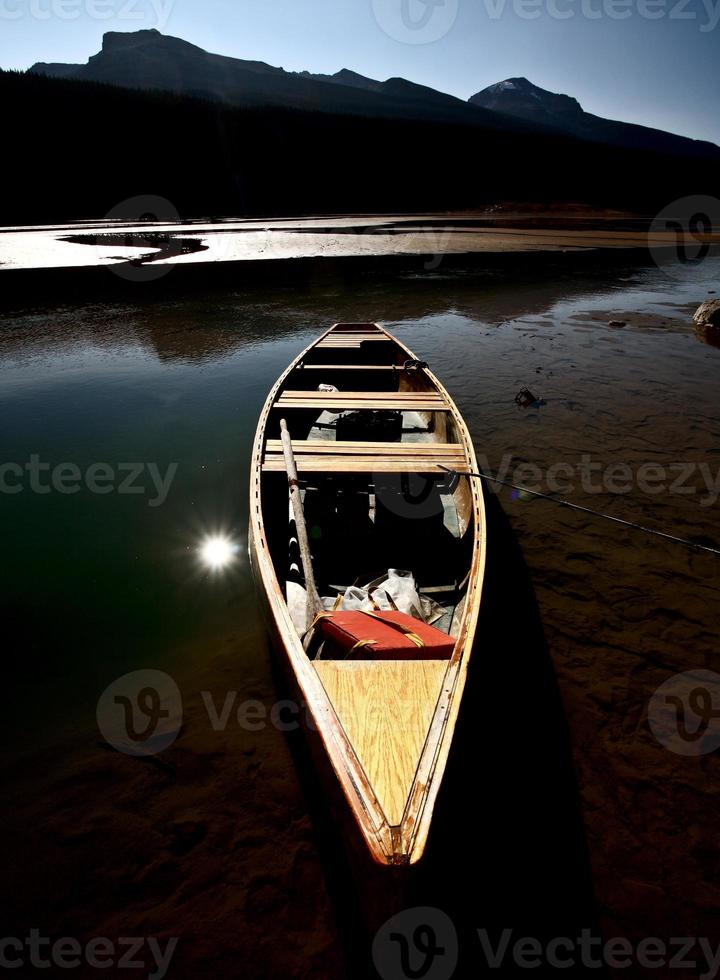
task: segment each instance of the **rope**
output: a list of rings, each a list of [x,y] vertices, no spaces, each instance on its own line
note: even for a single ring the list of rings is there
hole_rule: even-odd
[[[561,506],[586,513],[594,516],[681,544],[694,549],[703,551],[720,556],[720,549],[714,548],[627,520],[623,519],[565,500],[483,474],[474,472],[462,474],[440,464],[436,464],[442,469],[450,473],[460,476],[464,475],[490,481],[555,503]]]
[[[346,612],[356,612],[373,618],[381,622],[388,627],[402,633],[416,646],[420,648],[425,647],[425,642],[418,635],[402,624],[386,619],[374,612],[366,610],[343,610]],[[312,623],[309,631],[313,630],[319,621],[325,618],[332,618],[333,612],[337,611],[337,600],[333,610],[320,612],[315,618]],[[358,648],[370,645],[376,645],[378,641],[373,639],[364,639],[356,642],[349,652],[352,652]],[[343,598],[338,595],[338,599]]]

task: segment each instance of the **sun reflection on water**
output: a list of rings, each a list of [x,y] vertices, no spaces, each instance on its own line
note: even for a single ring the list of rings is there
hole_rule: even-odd
[[[201,563],[210,570],[218,572],[230,566],[237,558],[239,548],[238,544],[225,535],[221,534],[209,535],[202,540],[198,548],[198,553]]]

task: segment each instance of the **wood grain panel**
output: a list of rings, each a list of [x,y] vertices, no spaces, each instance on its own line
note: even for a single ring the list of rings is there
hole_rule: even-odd
[[[356,364],[352,363],[344,364],[324,364],[320,363],[316,364],[303,364],[297,366],[297,370],[301,372],[306,371],[392,371],[403,372],[402,366],[391,364]]]
[[[321,661],[313,663],[331,702],[391,826],[400,824],[448,665],[446,661]]]
[[[389,459],[385,457],[364,456],[359,458],[322,456],[323,457],[303,456],[296,460],[298,473],[388,473],[445,474],[448,470],[463,474],[470,472],[468,464],[463,456],[443,458],[442,462],[426,457]],[[286,472],[284,457],[268,455],[263,463],[263,472]]]
[[[388,443],[367,441],[331,440],[292,440],[293,451],[296,456],[305,454],[316,455],[326,454],[335,455],[387,455],[391,457],[405,455],[438,457],[464,455],[464,449],[460,443]],[[282,453],[281,440],[268,439],[266,444],[267,452]]]
[[[285,390],[275,403],[274,408],[301,408],[325,410],[362,409],[375,410],[380,409],[414,411],[450,411],[452,407],[436,392],[416,393],[380,392],[314,392]]]

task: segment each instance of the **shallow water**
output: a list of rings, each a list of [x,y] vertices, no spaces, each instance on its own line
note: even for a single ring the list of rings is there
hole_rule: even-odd
[[[8,717],[14,756],[97,739],[93,718],[98,695],[117,676],[140,667],[160,668],[182,678],[219,669],[223,680],[249,697],[272,698],[272,679],[245,553],[249,452],[258,414],[271,384],[293,356],[333,320],[379,320],[426,361],[445,384],[466,417],[481,463],[510,481],[548,490],[548,468],[563,462],[561,497],[720,548],[718,383],[720,352],[692,329],[692,311],[720,281],[720,260],[697,276],[676,277],[658,268],[564,269],[557,261],[504,274],[496,268],[388,278],[329,279],[312,285],[251,289],[6,313],[0,316],[0,425],[3,462],[73,463],[85,479],[90,465],[106,462],[117,476],[112,492],[36,492],[23,471],[20,491],[1,495],[3,558],[0,582],[6,678],[14,692]],[[631,882],[660,887],[642,851],[646,825],[661,818],[652,786],[638,802],[636,784],[650,772],[681,789],[665,803],[662,818],[673,828],[690,819],[699,855],[665,875],[669,906],[649,917],[655,929],[705,874],[700,846],[711,833],[697,801],[688,817],[686,793],[709,798],[713,787],[700,771],[689,773],[646,731],[646,703],[656,686],[675,671],[717,665],[718,559],[506,490],[500,496],[531,572],[568,720],[598,892],[610,920],[628,928],[646,912],[622,908]],[[197,545],[209,533],[224,532],[238,545],[237,560],[225,575],[210,574],[197,560]],[[141,491],[117,493],[118,467],[132,463],[154,464],[160,475],[177,466],[165,500],[146,469],[134,483]],[[513,399],[523,385],[544,401],[537,407],[520,409]],[[665,480],[643,481],[639,469],[650,462],[666,467]],[[695,464],[682,490],[668,491],[682,464]],[[590,487],[582,482],[583,455],[596,466]],[[614,481],[606,466],[627,464]],[[494,655],[512,656],[512,625],[506,649]],[[278,738],[268,754],[285,752]]]

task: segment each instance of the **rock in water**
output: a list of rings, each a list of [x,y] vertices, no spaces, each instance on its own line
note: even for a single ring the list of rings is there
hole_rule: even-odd
[[[707,326],[720,327],[720,300],[710,300],[702,303],[695,313],[693,319],[698,326]]]

